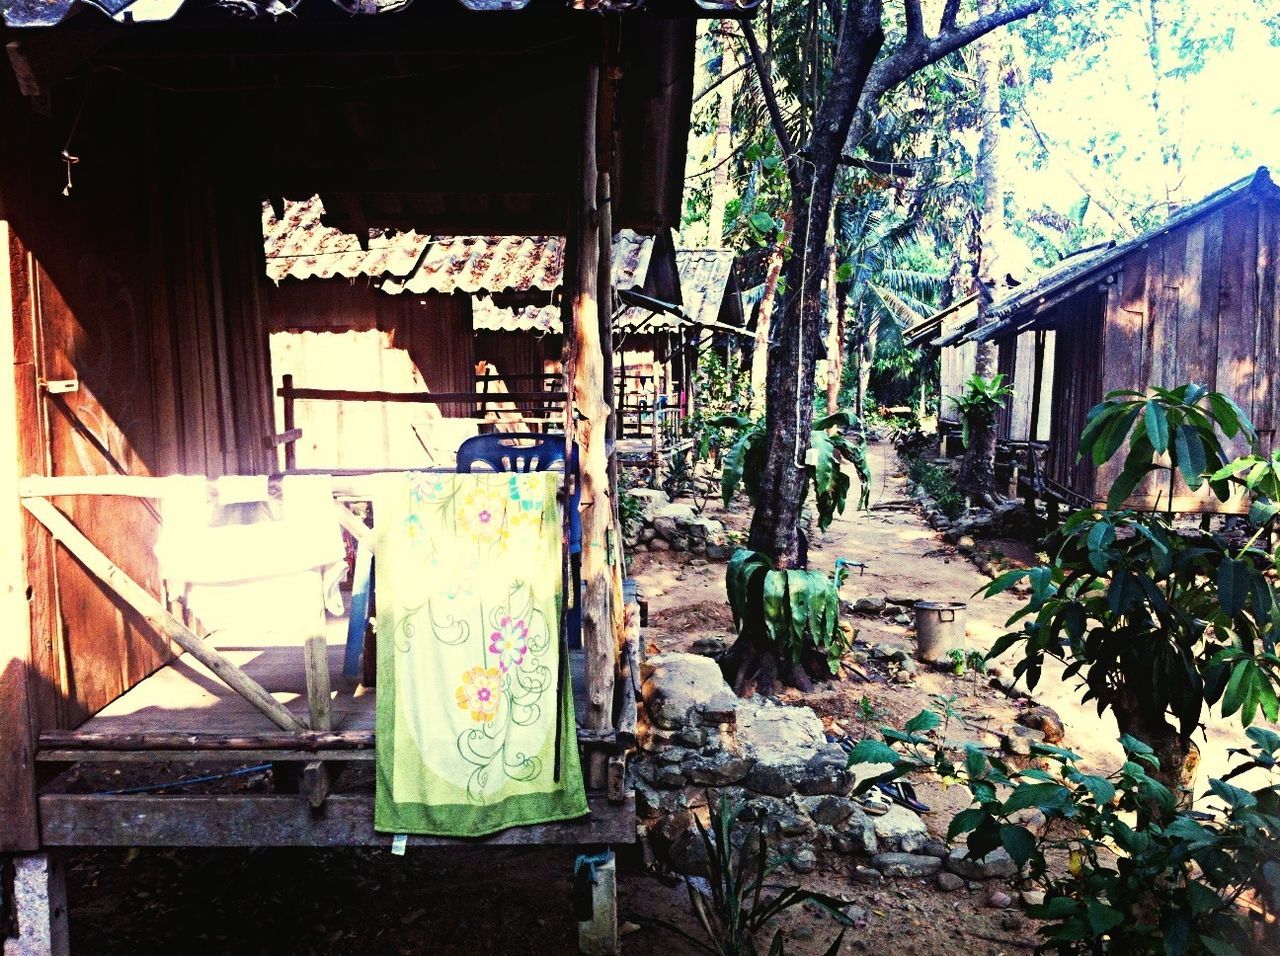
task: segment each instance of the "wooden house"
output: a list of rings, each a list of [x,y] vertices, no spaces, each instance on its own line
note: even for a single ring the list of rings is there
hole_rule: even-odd
[[[264,197],[324,195],[356,236],[372,224],[439,235],[564,235],[565,437],[579,449],[583,593],[577,741],[584,750],[590,813],[581,819],[505,830],[489,842],[607,844],[634,840],[634,796],[625,786],[625,752],[635,737],[638,622],[622,610],[620,569],[608,539],[612,525],[610,378],[610,237],[615,228],[651,233],[679,222],[697,16],[752,5],[668,0],[659,14],[613,12],[638,3],[464,0],[459,3],[303,3],[273,23],[283,4],[214,4],[201,0],[150,4],[54,2],[4,5],[7,64],[0,77],[0,350],[13,356],[13,375],[0,376],[0,498],[0,655],[0,844],[22,875],[15,919],[21,952],[67,952],[58,849],[85,846],[387,846],[391,835],[374,831],[371,791],[331,786],[339,771],[373,758],[372,693],[346,694],[320,636],[258,654],[218,647],[170,605],[157,568],[158,497],[177,475],[272,475],[280,437],[273,423],[261,217]],[[68,772],[130,764],[139,775],[176,765],[233,765],[266,761],[276,768],[277,791],[104,794]],[[596,952],[617,946],[608,910],[587,938]]]
[[[1112,390],[1199,383],[1227,394],[1251,416],[1264,449],[1274,448],[1280,408],[1280,277],[1280,191],[1264,167],[1175,213],[1163,224],[1135,238],[1069,259],[1051,272],[993,304],[994,326],[969,332],[966,340],[991,339],[1001,346],[1001,370],[1011,369],[1014,388],[1026,391],[1027,374],[1052,370],[1049,449],[1039,478],[1044,492],[1078,504],[1103,502],[1118,471],[1118,460],[1096,470],[1089,459],[1077,462],[1078,439],[1090,409]],[[1240,502],[1219,503],[1206,489],[1195,494],[1179,480],[1172,489],[1158,485],[1154,475],[1129,500],[1130,507],[1172,509],[1181,512],[1235,511]],[[1024,343],[1033,343],[1030,361],[1023,361]]]
[[[939,397],[938,420],[941,432],[958,436],[961,422],[956,401],[963,393],[965,384],[975,371],[977,345],[969,337],[977,322],[977,298],[971,293],[903,333],[908,346],[936,352],[939,363],[938,393]],[[1053,339],[1053,331],[1018,336],[1001,342],[997,358],[997,372],[1003,373],[1008,381],[1019,380],[1014,395],[997,418],[997,436],[1000,441],[1015,446],[1047,442],[1050,433],[1049,397],[1051,393],[1052,363],[1041,365],[1038,385],[1028,388],[1027,383],[1034,382],[1034,355]]]

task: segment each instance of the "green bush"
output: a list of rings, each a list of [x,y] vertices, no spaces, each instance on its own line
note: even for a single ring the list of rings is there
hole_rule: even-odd
[[[907,473],[911,482],[935,500],[940,510],[948,517],[954,519],[965,511],[965,500],[956,488],[954,477],[950,469],[917,457],[909,457],[907,463]]]
[[[1070,954],[1208,954],[1226,956],[1277,950],[1275,922],[1259,924],[1272,937],[1259,949],[1240,899],[1249,897],[1267,918],[1280,910],[1280,734],[1258,726],[1246,729],[1252,747],[1229,752],[1244,759],[1221,779],[1210,780],[1210,793],[1221,802],[1211,813],[1176,812],[1175,795],[1157,779],[1158,761],[1152,749],[1129,735],[1120,738],[1127,759],[1117,771],[1105,776],[1081,772],[1075,752],[1047,745],[1033,744],[1034,753],[1049,769],[1014,770],[970,746],[961,765],[952,764],[932,733],[943,721],[938,714],[924,710],[899,730],[883,728],[884,741],[863,740],[854,747],[850,763],[891,763],[894,769],[859,784],[860,788],[925,769],[968,788],[974,804],[953,817],[947,838],[967,834],[968,856],[978,858],[1000,846],[1046,894],[1043,903],[1029,908],[1028,915],[1041,920],[1042,951]],[[1023,825],[1019,814],[1034,807],[1044,814],[1048,825],[1040,837]],[[1254,770],[1254,790],[1245,790],[1227,781]]]

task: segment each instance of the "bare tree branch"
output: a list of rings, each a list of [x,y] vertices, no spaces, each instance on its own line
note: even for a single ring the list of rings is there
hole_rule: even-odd
[[[710,94],[722,84],[750,66],[746,61],[737,65],[727,72],[723,72],[694,95],[692,102],[695,106],[700,101]]]
[[[1007,24],[1027,17],[1039,11],[1045,6],[1046,0],[1022,0],[1022,2],[1011,3],[962,27],[951,26],[942,30],[928,45],[928,58],[924,65],[928,65],[965,46],[992,31]]]
[[[773,84],[752,25],[748,20],[742,22],[743,34],[750,52],[761,91],[767,107],[775,133],[789,169],[793,166],[795,154],[794,147],[787,132]]]
[[[916,171],[911,163],[906,162],[884,161],[856,157],[846,154],[842,154],[839,161],[841,165],[857,168],[880,175],[902,178],[909,178],[914,176]]]
[[[941,19],[941,30],[946,31],[954,28],[960,5],[960,0],[946,0]]]
[[[904,0],[904,8],[908,43],[917,42],[924,40],[924,26],[920,0]]]

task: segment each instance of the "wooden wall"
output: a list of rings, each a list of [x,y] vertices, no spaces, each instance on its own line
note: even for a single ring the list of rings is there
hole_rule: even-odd
[[[65,197],[66,169],[58,159],[81,98],[55,96],[52,116],[40,116],[19,94],[5,70],[0,82],[0,212],[9,234],[5,258],[13,336],[16,414],[21,473],[47,475],[222,473],[257,470],[267,458],[263,441],[269,430],[265,345],[257,300],[261,253],[257,203],[237,203],[237,192],[191,162],[172,163],[188,129],[182,113],[170,113],[162,95],[132,88],[120,77],[98,78],[92,109],[84,109],[73,146],[82,158]],[[26,519],[24,547],[31,648],[22,675],[29,693],[29,731],[74,727],[169,659],[172,649],[105,592],[30,519]],[[158,597],[162,590],[153,550],[159,520],[155,506],[132,499],[80,497],[56,502],[78,527],[130,575]],[[21,820],[31,807],[0,805],[0,821]],[[76,381],[76,390],[54,395],[39,383],[59,380]],[[0,851],[23,844],[0,822]]]
[[[1119,470],[1119,461],[1094,470],[1073,465],[1085,411],[1113,389],[1175,386],[1191,380],[1230,395],[1254,420],[1264,449],[1274,448],[1280,412],[1280,295],[1277,257],[1280,253],[1280,201],[1247,192],[1207,215],[1154,239],[1125,258],[1113,282],[1075,296],[1061,305],[1052,323],[1059,329],[1055,365],[1053,455],[1048,474],[1085,496],[1101,502]],[[1194,494],[1179,479],[1171,492],[1175,511],[1237,511],[1239,502],[1222,505],[1206,491]],[[1129,500],[1132,507],[1168,507],[1171,490],[1154,475]],[[1228,451],[1245,451],[1239,440]],[[1096,336],[1080,332],[1096,328]]]
[[[997,435],[1002,440],[1016,442],[1038,441],[1046,442],[1050,439],[1052,412],[1052,391],[1055,343],[1055,333],[1051,330],[1026,332],[1014,338],[999,339],[997,371],[1005,375],[1005,382],[1014,388],[1014,394],[997,417]],[[1043,355],[1039,389],[1035,383],[1036,357],[1038,347]],[[1039,410],[1034,408],[1038,396]],[[1032,431],[1033,420],[1035,424],[1034,435]]]

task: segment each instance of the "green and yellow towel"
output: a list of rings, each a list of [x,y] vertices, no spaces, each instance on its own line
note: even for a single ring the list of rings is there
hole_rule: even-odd
[[[588,811],[578,757],[572,695],[560,640],[562,524],[557,474],[424,474],[389,475],[375,500],[378,626],[377,742],[375,828],[381,832],[479,837],[505,828],[579,817]]]

